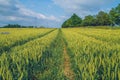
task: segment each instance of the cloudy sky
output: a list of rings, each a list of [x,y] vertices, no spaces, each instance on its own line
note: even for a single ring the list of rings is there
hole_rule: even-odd
[[[89,14],[94,15],[98,13],[98,11],[102,10],[108,12],[112,7],[116,7],[120,2],[119,0],[0,0],[0,26],[2,26],[8,24],[13,24],[28,25],[38,26],[42,25],[48,27],[60,27],[62,23],[74,13],[78,14],[80,17],[85,18],[83,17]]]

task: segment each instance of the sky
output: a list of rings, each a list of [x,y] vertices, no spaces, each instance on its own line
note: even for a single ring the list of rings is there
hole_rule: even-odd
[[[74,13],[75,13],[82,18],[83,18],[87,15],[94,15],[98,13],[98,12],[102,10],[102,11],[109,12],[111,8],[113,8],[120,4],[120,0],[0,0],[0,26],[3,26],[9,24],[18,24],[28,26],[38,26],[55,27],[61,27],[62,23],[67,19]]]

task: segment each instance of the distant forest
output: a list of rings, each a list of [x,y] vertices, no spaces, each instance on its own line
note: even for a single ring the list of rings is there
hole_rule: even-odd
[[[88,15],[83,18],[85,19],[80,18],[79,16],[74,13],[71,17],[72,18],[67,19],[62,25],[62,28],[73,27],[89,26],[120,26],[120,4],[116,7],[111,9],[108,13],[103,11],[98,12],[98,14],[96,15]]]
[[[10,24],[6,25],[0,28],[47,28],[43,26],[38,27],[36,26],[24,26],[17,24]]]

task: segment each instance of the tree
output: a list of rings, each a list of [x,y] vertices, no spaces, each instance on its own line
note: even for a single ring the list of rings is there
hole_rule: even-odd
[[[85,16],[84,20],[82,22],[82,26],[95,26],[96,24],[96,20],[94,16],[90,15],[86,16]]]
[[[112,8],[109,13],[110,17],[112,21],[112,25],[115,25],[116,23],[116,18],[117,18],[115,9],[113,8]]]
[[[100,11],[96,17],[97,23],[97,25],[102,26],[107,26],[112,24],[112,22],[110,18],[109,14],[105,13],[107,12],[101,11]]]
[[[71,18],[70,18],[63,23],[62,25],[63,29],[65,27],[66,28],[67,27],[71,27],[86,26],[109,26],[113,25],[111,26],[118,25],[120,26],[120,4],[116,7],[111,9],[109,13],[103,12],[105,11],[100,11],[97,15],[93,16],[91,15],[85,16],[85,18],[83,20],[78,16],[75,14],[72,15]]]
[[[15,24],[9,24],[5,26],[3,27],[5,28],[21,28],[21,25]]]
[[[9,24],[2,27],[5,28],[34,28],[34,26],[22,26],[18,24]]]
[[[120,25],[120,3],[116,8],[112,8],[109,13],[110,17],[112,21],[113,25]]]
[[[75,14],[74,14],[70,17],[72,18],[70,18],[63,23],[62,26],[63,28],[72,27],[77,27],[81,25],[82,19],[78,16]]]

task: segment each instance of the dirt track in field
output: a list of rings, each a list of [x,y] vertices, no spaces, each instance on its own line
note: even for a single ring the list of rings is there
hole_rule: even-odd
[[[64,55],[63,53],[64,57],[64,75],[70,80],[74,80],[74,74],[72,70],[71,69],[70,57],[69,56],[66,49],[66,45],[64,48]]]

